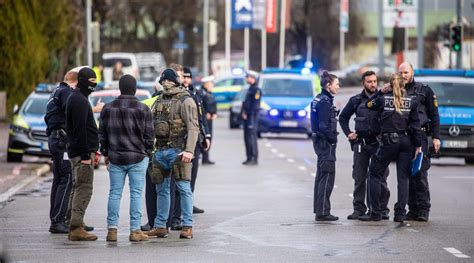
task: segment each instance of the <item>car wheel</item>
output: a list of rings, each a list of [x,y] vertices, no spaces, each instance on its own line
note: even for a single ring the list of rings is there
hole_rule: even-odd
[[[469,165],[474,165],[474,157],[466,157],[465,160],[466,164]]]
[[[8,152],[7,155],[7,162],[22,162],[22,159],[23,155],[21,154]]]

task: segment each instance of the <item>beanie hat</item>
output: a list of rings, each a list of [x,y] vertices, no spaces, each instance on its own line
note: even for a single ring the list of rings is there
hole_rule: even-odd
[[[184,71],[183,76],[186,77],[192,78],[192,73],[189,67],[184,67]]]
[[[176,84],[177,85],[181,84],[180,83],[179,77],[176,72],[172,69],[170,68],[166,68],[161,74],[159,82],[162,85],[164,80],[168,80]]]

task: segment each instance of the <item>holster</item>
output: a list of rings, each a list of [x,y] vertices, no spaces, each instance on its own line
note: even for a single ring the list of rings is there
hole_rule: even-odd
[[[155,159],[153,155],[150,159],[151,161],[149,162],[148,171],[151,181],[154,184],[159,184],[163,182],[164,181],[164,177],[169,177],[171,174],[171,170],[166,170],[161,167]]]
[[[185,163],[181,161],[176,161],[172,168],[173,174],[174,175],[176,180],[180,180],[191,181],[191,163]]]

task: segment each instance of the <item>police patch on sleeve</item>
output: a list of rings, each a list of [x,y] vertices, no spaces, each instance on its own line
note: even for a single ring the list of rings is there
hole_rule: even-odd
[[[438,103],[436,95],[433,95],[433,103],[435,107],[438,107]]]
[[[260,99],[260,93],[258,90],[255,95],[255,99],[258,100]]]

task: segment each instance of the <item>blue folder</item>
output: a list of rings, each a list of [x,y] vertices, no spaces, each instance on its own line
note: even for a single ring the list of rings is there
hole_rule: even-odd
[[[420,170],[421,168],[423,157],[423,152],[420,152],[412,162],[411,176],[416,176]]]

